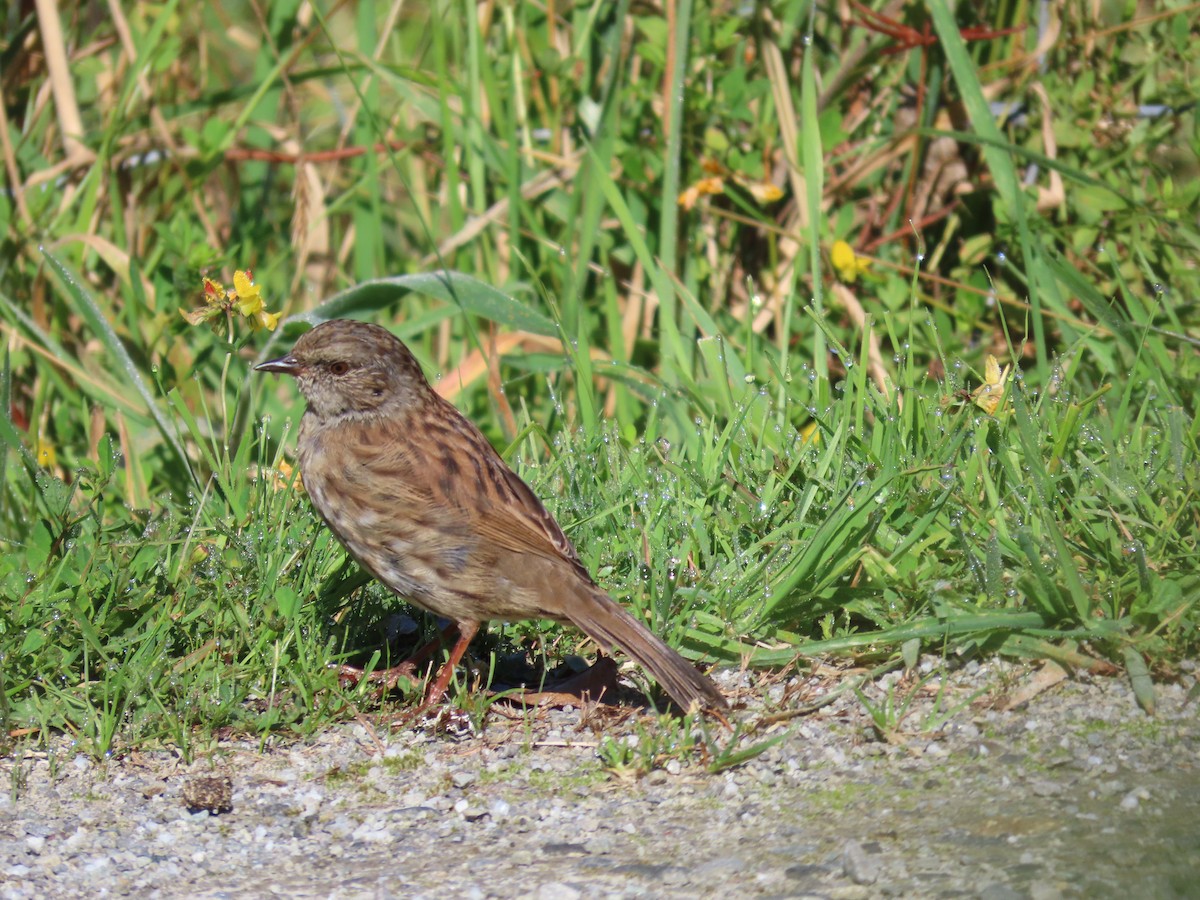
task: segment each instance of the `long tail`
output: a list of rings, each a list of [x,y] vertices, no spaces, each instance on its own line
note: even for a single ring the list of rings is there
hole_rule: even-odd
[[[618,647],[648,670],[676,702],[685,710],[690,710],[695,703],[701,708],[727,709],[728,703],[711,680],[702,674],[607,595],[598,589],[579,592],[569,611],[571,621],[604,648]]]

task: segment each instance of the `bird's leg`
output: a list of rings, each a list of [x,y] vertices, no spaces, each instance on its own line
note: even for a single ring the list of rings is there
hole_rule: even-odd
[[[481,623],[473,620],[456,622],[459,636],[447,659],[442,665],[435,681],[427,691],[419,711],[425,710],[439,702],[445,694],[454,671],[465,652],[469,644],[479,630]]]
[[[385,691],[393,690],[401,677],[413,677],[418,667],[427,662],[434,652],[446,643],[457,633],[461,633],[457,622],[450,621],[435,638],[420,647],[409,657],[396,665],[386,669],[377,670],[365,675],[366,680],[381,684]],[[339,674],[354,683],[364,678],[364,673],[361,668],[344,664],[339,667]]]

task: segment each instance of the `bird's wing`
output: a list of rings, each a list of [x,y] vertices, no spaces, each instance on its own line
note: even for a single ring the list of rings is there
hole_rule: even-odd
[[[515,543],[503,543],[511,549],[524,549],[530,544],[548,543],[554,555],[565,558],[578,566],[582,567],[577,551],[556,521],[529,487],[502,459],[489,445],[486,456],[488,477],[493,480],[503,500],[492,507],[493,513],[499,509],[504,515],[486,517],[498,532],[516,537]],[[498,534],[493,538],[500,541],[502,535]]]
[[[415,430],[386,421],[365,430],[363,438],[375,451],[362,454],[371,470],[371,480],[389,490],[398,502],[448,525],[454,524],[501,549],[569,562],[591,581],[572,543],[530,488],[505,463],[482,434],[450,404],[446,404],[424,424],[428,427],[414,440]]]

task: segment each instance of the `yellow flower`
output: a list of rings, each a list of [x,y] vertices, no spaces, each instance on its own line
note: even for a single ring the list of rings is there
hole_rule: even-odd
[[[235,311],[248,320],[252,329],[265,328],[273,331],[278,325],[280,314],[268,312],[261,294],[261,290],[253,281],[251,270],[236,270],[234,277],[234,289],[228,289],[221,283],[211,278],[204,278],[204,305],[194,311],[181,313],[190,324],[198,325],[231,315]]]
[[[227,293],[223,285],[210,278],[205,277],[203,281],[204,297],[204,305],[190,312],[181,310],[181,314],[192,326],[204,324],[225,315],[227,311]]]
[[[53,468],[56,464],[56,453],[53,445],[39,438],[35,448],[35,457],[38,464],[44,468]]]
[[[279,313],[271,313],[263,309],[256,314],[257,320],[261,326],[266,328],[272,332],[277,327],[281,314]]]
[[[724,191],[724,180],[720,177],[711,176],[702,178],[684,190],[678,198],[678,205],[687,210],[692,209],[701,196],[719,194]]]
[[[756,201],[763,204],[776,202],[783,197],[783,190],[770,181],[754,181],[735,173],[734,178]]]
[[[246,270],[237,270],[234,276],[234,286],[239,312],[247,318],[254,316],[264,309],[264,304],[259,287],[252,282],[252,273]]]
[[[272,488],[276,491],[286,489],[291,485],[297,492],[305,493],[302,475],[295,471],[294,467],[285,461],[281,460],[275,469],[255,465],[250,471],[250,476],[255,480],[262,478],[269,479]],[[293,481],[293,472],[295,476]]]
[[[702,196],[723,194],[726,190],[726,176],[744,189],[758,202],[764,204],[774,202],[782,198],[783,192],[779,187],[768,181],[757,181],[726,169],[718,163],[710,161],[703,164],[706,175],[681,192],[677,201],[679,206],[687,210],[691,210]]]
[[[266,308],[258,286],[253,283],[251,270],[235,271],[234,282],[238,308],[242,315],[247,318],[253,330],[264,327],[272,331],[276,328],[281,314],[269,312]]]
[[[291,482],[298,491],[304,493],[305,491],[302,474],[297,472],[293,483],[292,476],[295,469],[285,461],[280,461],[279,466],[279,475],[275,485],[278,487],[285,487]]]
[[[1006,384],[1012,368],[1011,364],[1006,366],[1001,370],[998,361],[994,355],[988,354],[985,364],[985,382],[972,392],[971,397],[972,401],[989,415],[994,415],[1004,396]]]
[[[830,253],[830,258],[842,281],[849,283],[854,283],[860,274],[866,273],[871,263],[869,259],[856,255],[853,249],[846,241],[838,240],[833,243]]]

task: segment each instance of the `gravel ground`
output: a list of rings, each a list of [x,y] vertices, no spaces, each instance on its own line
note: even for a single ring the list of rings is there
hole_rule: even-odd
[[[333,728],[312,741],[259,749],[257,741],[230,741],[189,767],[170,751],[132,752],[101,764],[61,746],[53,756],[29,751],[0,761],[8,790],[0,795],[0,900],[49,897],[530,897],[552,900],[592,897],[932,897],[1031,898],[1200,896],[1200,703],[1189,701],[1196,668],[1188,663],[1178,684],[1159,685],[1156,716],[1140,711],[1124,678],[1059,679],[1055,669],[1024,669],[993,661],[946,675],[900,680],[896,673],[866,688],[872,703],[912,696],[885,741],[853,692],[803,716],[793,714],[851,674],[829,670],[783,685],[748,687],[745,674],[719,673],[723,688],[757,698],[732,717],[758,726],[748,743],[784,734],[779,742],[741,766],[710,775],[698,757],[661,756],[648,775],[616,774],[602,766],[596,747],[604,735],[644,748],[660,730],[657,721],[631,712],[555,710],[516,720],[490,714],[481,734],[458,739],[385,726],[385,719]]]

